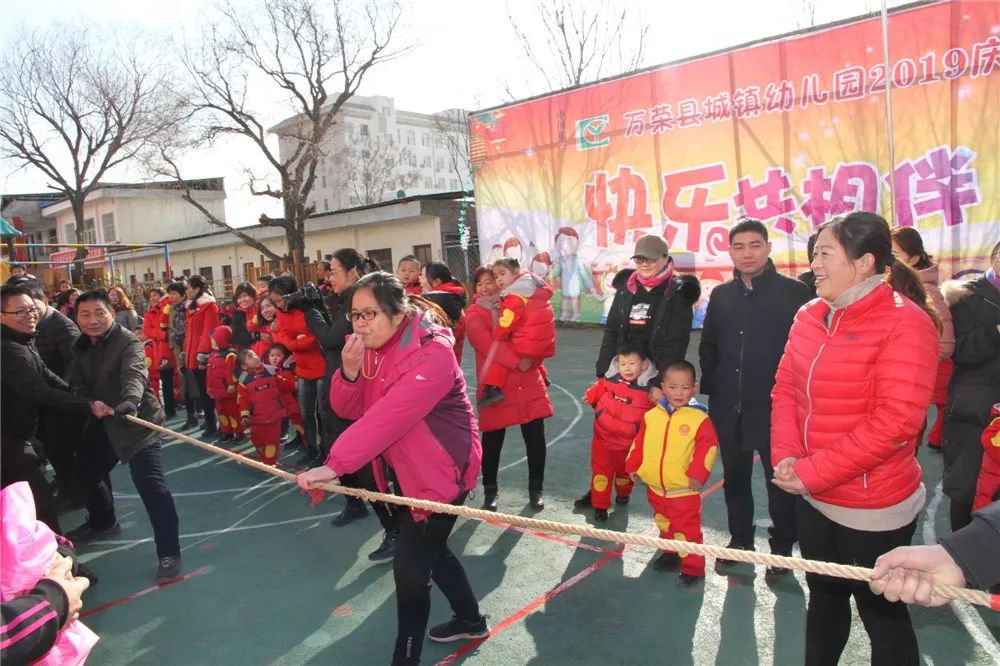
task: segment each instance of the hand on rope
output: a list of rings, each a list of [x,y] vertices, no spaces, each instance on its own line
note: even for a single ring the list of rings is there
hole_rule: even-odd
[[[758,566],[771,566],[871,583],[877,578],[884,578],[885,573],[881,570],[729,548],[707,544],[700,544],[595,528],[588,525],[575,525],[460,506],[336,485],[332,480],[337,478],[335,472],[324,466],[297,475],[249,458],[241,454],[218,447],[133,416],[126,416],[130,421],[241,464],[297,484],[312,495],[320,491],[324,491],[352,496],[367,501],[380,501],[433,513],[448,514],[481,521],[527,528],[545,532],[585,537],[622,544],[650,547],[660,550],[678,551],[754,564]],[[947,600],[960,600],[1000,611],[1000,596],[957,586],[936,576],[932,582],[933,596]]]

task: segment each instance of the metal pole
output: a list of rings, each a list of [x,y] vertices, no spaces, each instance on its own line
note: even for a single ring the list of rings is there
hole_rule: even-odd
[[[172,270],[170,263],[170,257],[169,248],[167,244],[163,242],[162,247],[164,254],[165,266],[166,280],[168,283],[173,281],[173,277]]]
[[[885,78],[886,114],[888,149],[890,166],[888,183],[890,196],[889,221],[892,226],[896,225],[895,208],[895,195],[894,172],[896,165],[894,150],[894,132],[891,88],[893,76],[889,54],[889,41],[887,0],[882,0],[882,12],[883,59],[885,70]]]

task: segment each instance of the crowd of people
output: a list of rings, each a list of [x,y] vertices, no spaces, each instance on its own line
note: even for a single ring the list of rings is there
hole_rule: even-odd
[[[753,470],[758,458],[767,486],[769,550],[788,556],[797,543],[804,557],[877,568],[872,585],[807,574],[806,664],[837,663],[848,638],[853,597],[871,641],[873,663],[917,663],[919,651],[905,602],[938,603],[928,589],[928,571],[982,587],[1000,584],[1000,563],[979,554],[983,539],[1000,539],[1000,243],[994,248],[984,277],[938,285],[937,269],[915,229],[894,229],[874,213],[853,213],[827,222],[809,242],[810,272],[797,280],[780,274],[771,260],[767,226],[742,219],[728,233],[734,277],[711,292],[695,366],[686,360],[700,284],[676,270],[664,239],[645,235],[634,244],[634,268],[621,271],[595,362],[596,381],[581,399],[594,408],[589,488],[573,505],[600,523],[629,503],[635,484],[643,484],[661,538],[701,543],[701,492],[720,458],[731,549],[755,549]],[[149,290],[142,318],[122,288],[73,294],[67,283],[50,303],[35,281],[20,275],[3,291],[3,485],[28,482],[39,520],[60,535],[59,510],[77,501],[87,505],[88,521],[65,536],[76,545],[118,533],[108,472],[117,462],[127,463],[154,530],[160,581],[180,572],[177,512],[163,476],[159,436],[127,420],[130,414],[157,423],[186,416],[179,429],[202,429],[198,437],[231,447],[249,440],[261,461],[278,465],[283,446],[301,449],[299,483],[308,490],[328,481],[462,506],[482,476],[483,508],[496,511],[502,503],[497,473],[507,428],[519,427],[526,447],[528,506],[536,512],[545,508],[546,419],[554,415],[545,360],[557,355],[553,287],[509,257],[474,271],[469,292],[443,263],[401,258],[393,276],[353,248],[342,248],[320,263],[315,282],[271,275],[236,285],[228,313],[199,275]],[[487,637],[489,629],[463,565],[447,545],[456,517],[372,502],[384,538],[369,560],[393,563],[398,621],[393,664],[418,663],[424,635],[438,642]],[[930,551],[908,548],[927,495],[915,450],[926,444],[942,453],[954,535]],[[706,575],[705,559],[691,553],[665,551],[653,563],[654,570],[676,572],[679,587],[694,588]],[[428,630],[431,580],[443,591],[455,617]],[[350,498],[332,526],[343,527],[368,516],[366,503]],[[475,353],[475,389],[470,402],[461,363],[466,341]],[[55,496],[41,471],[45,459],[55,470]],[[724,575],[740,565],[720,558],[714,568]],[[925,434],[929,405],[937,405],[937,421]],[[788,569],[770,567],[768,581],[788,575]]]

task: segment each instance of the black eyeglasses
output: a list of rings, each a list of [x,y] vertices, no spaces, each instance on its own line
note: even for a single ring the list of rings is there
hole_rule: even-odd
[[[371,321],[381,313],[382,311],[375,309],[362,310],[364,311],[346,313],[345,315],[349,321],[356,322],[360,320]]]
[[[13,311],[2,311],[3,314],[11,314],[21,320],[27,320],[34,316],[36,317],[40,315],[40,311],[36,306]]]

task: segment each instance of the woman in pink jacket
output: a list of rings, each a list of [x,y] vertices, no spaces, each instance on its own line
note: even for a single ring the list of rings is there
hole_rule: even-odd
[[[934,450],[941,451],[942,436],[945,409],[947,402],[947,390],[953,367],[952,355],[955,348],[956,342],[951,312],[939,288],[939,274],[938,267],[924,249],[923,241],[918,231],[911,227],[896,227],[891,231],[893,252],[897,259],[910,266],[918,272],[921,281],[941,321],[942,326],[938,370],[931,403],[936,407],[936,419],[927,439],[928,446]],[[923,429],[917,439],[918,447],[923,439]]]
[[[803,558],[870,567],[881,554],[910,543],[926,496],[921,470],[914,454],[915,436],[924,424],[937,371],[938,341],[937,320],[915,271],[892,257],[889,227],[883,218],[871,213],[855,212],[821,226],[812,263],[819,299],[803,306],[796,315],[778,370],[772,396],[772,460],[775,469],[774,484],[802,498],[796,504],[797,531]],[[850,633],[852,595],[871,642],[872,664],[919,664],[917,642],[906,606],[875,595],[866,584],[807,573],[810,594],[806,625],[806,664],[837,664]]]
[[[464,376],[453,351],[451,331],[431,321],[427,314],[410,304],[397,277],[377,271],[361,278],[346,296],[354,331],[342,351],[343,364],[331,380],[330,400],[335,414],[356,422],[340,435],[324,465],[299,475],[298,484],[307,490],[355,471],[373,460],[377,487],[405,496],[461,505],[476,484],[482,454],[476,420],[466,392]],[[430,610],[429,582],[432,578],[448,600],[454,615],[452,620],[432,628],[428,636],[437,643],[487,637],[489,629],[461,564],[446,544],[457,517],[414,510],[402,512],[394,562],[398,624],[393,664],[418,664]]]

